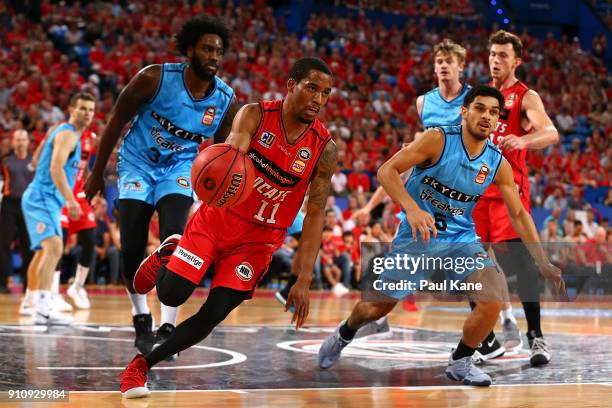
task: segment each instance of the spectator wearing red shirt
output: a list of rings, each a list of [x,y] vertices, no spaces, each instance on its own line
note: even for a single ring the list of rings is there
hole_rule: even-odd
[[[347,184],[349,191],[365,192],[369,192],[371,189],[371,182],[370,177],[364,170],[364,163],[359,160],[354,163],[354,170],[349,175]]]

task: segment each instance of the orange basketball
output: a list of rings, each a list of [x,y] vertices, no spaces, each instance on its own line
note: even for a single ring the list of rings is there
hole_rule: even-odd
[[[253,164],[247,156],[235,147],[228,144],[215,144],[206,148],[197,156],[192,165],[191,176],[193,188],[198,198],[208,205],[222,208],[234,206],[245,200],[252,191],[255,171]]]

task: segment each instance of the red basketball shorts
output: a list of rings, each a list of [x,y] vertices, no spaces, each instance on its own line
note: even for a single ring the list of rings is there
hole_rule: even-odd
[[[214,277],[210,288],[225,287],[252,293],[266,273],[273,254],[284,242],[286,229],[272,228],[247,221],[224,209],[202,205],[188,223],[178,245],[167,264],[168,269],[198,285],[208,268],[214,265]]]
[[[66,207],[62,208],[61,223],[62,229],[68,229],[70,234],[76,233],[82,230],[91,229],[97,226],[94,213],[92,208],[86,199],[84,193],[79,193],[76,198],[81,208],[82,214],[78,220],[70,220]]]
[[[476,231],[482,243],[497,243],[520,237],[512,225],[505,202],[502,198],[486,198],[482,197],[476,205],[473,211],[473,219],[475,223]],[[528,212],[530,212],[530,200],[521,195],[521,201]]]

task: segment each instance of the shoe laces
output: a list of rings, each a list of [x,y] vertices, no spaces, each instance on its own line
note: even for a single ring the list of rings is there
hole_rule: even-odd
[[[532,349],[537,350],[541,350],[545,352],[548,352],[548,345],[544,338],[540,337],[535,337],[533,340]]]
[[[146,374],[133,363],[131,363],[123,372],[119,374],[117,378],[121,381],[124,381],[130,384],[135,384],[140,385],[146,382]]]

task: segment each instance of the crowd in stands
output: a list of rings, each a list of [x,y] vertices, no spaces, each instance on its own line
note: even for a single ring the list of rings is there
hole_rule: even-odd
[[[10,150],[10,136],[15,129],[27,128],[35,147],[50,126],[66,118],[67,98],[77,90],[86,90],[100,97],[92,130],[100,135],[116,97],[132,76],[148,64],[180,61],[171,38],[186,17],[203,13],[224,18],[234,33],[219,74],[232,86],[240,103],[282,97],[290,63],[303,55],[318,55],[333,69],[335,90],[321,116],[338,144],[339,163],[334,179],[321,255],[321,280],[333,287],[337,282],[356,283],[360,277],[350,270],[358,263],[358,243],[361,239],[387,241],[395,233],[397,206],[386,203],[370,214],[352,215],[365,204],[377,185],[375,170],[421,128],[414,103],[417,96],[435,87],[431,46],[447,37],[463,45],[468,51],[463,80],[471,84],[489,81],[487,37],[496,27],[481,26],[469,1],[347,1],[349,7],[414,16],[405,27],[387,27],[367,19],[365,12],[356,12],[350,17],[313,13],[301,34],[289,33],[283,17],[276,19],[271,8],[262,0],[238,7],[231,1],[130,1],[127,7],[122,1],[57,3],[44,0],[38,22],[0,2],[0,156]],[[538,92],[561,135],[561,144],[545,151],[529,152],[528,162],[532,187],[532,205],[568,215],[557,223],[562,236],[572,236],[570,210],[587,211],[596,203],[611,204],[609,189],[612,172],[612,85],[602,58],[601,37],[593,39],[597,54],[583,49],[575,37],[537,39],[524,30],[520,33],[525,50],[518,77]],[[453,18],[446,29],[430,27],[425,16],[447,17],[468,16],[469,23]],[[116,179],[116,160],[112,158],[105,173],[110,191]],[[109,238],[109,247],[118,246],[118,240]],[[156,245],[154,226],[150,245]],[[599,191],[586,197],[585,191]]]

